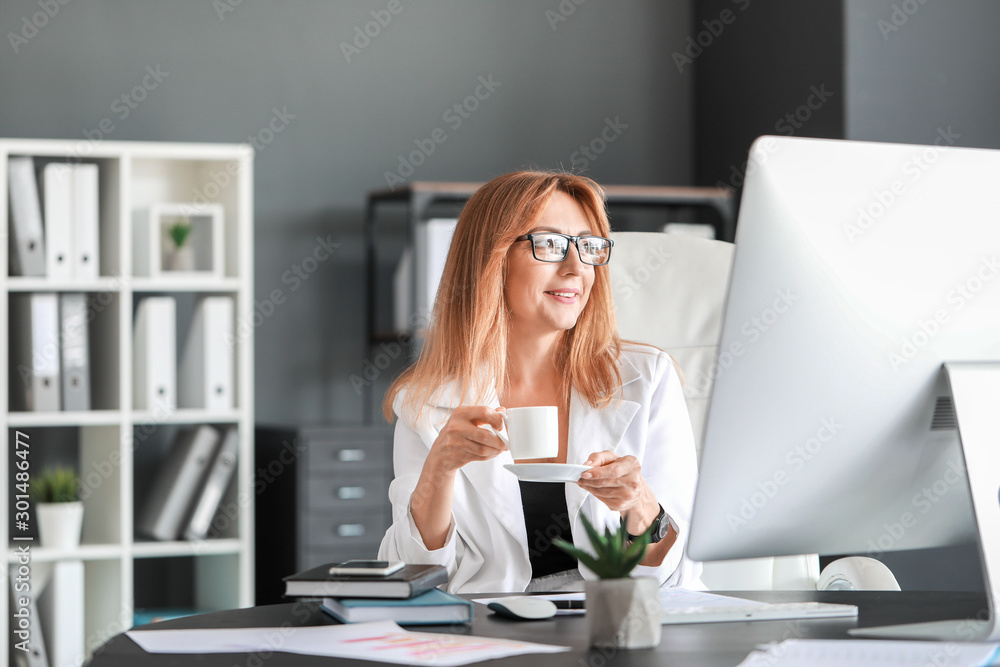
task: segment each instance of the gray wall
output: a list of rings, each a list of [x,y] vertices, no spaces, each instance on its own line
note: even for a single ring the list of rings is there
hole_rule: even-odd
[[[845,0],[845,24],[846,138],[853,139],[928,144],[939,138],[938,130],[951,127],[955,145],[1000,149],[1000,42],[996,34],[1000,24],[1000,3],[987,0],[951,0],[945,3],[914,0]]]
[[[596,137],[609,117],[629,126],[589,167],[588,174],[607,184],[687,184],[691,182],[691,79],[670,71],[669,52],[688,35],[690,3],[649,0],[574,3],[560,0],[467,0],[401,1],[399,12],[348,62],[340,46],[373,21],[373,10],[385,20],[389,0],[330,2],[321,0],[160,2],[149,0],[78,0],[65,6],[15,51],[8,37],[0,47],[0,137],[81,138],[105,117],[114,121],[113,140],[242,142],[266,128],[277,110],[292,116],[269,143],[258,142],[255,177],[255,293],[260,300],[279,287],[290,297],[255,331],[257,419],[272,422],[360,421],[361,398],[347,381],[365,360],[361,220],[365,192],[387,186],[383,174],[439,127],[448,137],[412,176],[421,180],[480,180],[522,167],[573,167],[573,152]],[[334,257],[294,290],[281,276],[313,251],[318,235],[341,244]],[[0,6],[0,33],[18,32],[39,8],[37,0],[5,0]],[[125,118],[115,100],[141,82],[148,65],[168,74]],[[476,91],[480,76],[500,84],[458,128],[445,111]]]

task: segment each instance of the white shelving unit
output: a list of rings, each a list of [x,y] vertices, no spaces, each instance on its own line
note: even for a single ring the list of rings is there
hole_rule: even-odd
[[[42,577],[47,564],[62,560],[84,561],[84,633],[88,655],[109,637],[131,627],[136,607],[160,606],[156,591],[165,585],[199,610],[216,610],[253,605],[253,497],[253,371],[252,336],[240,335],[252,320],[252,147],[240,145],[0,139],[0,331],[0,362],[8,379],[11,375],[10,329],[10,294],[37,292],[87,292],[98,305],[89,324],[92,410],[84,412],[10,412],[9,379],[0,384],[0,430],[6,446],[0,461],[0,544],[6,545],[7,564],[15,562],[15,545],[31,544],[32,575]],[[184,305],[205,294],[231,296],[235,303],[235,408],[223,412],[202,410],[142,411],[132,409],[132,320],[139,299],[164,294],[178,298],[178,341],[191,317],[183,315]],[[69,161],[99,165],[100,278],[77,281],[9,276],[8,158],[31,156],[37,161]],[[227,517],[217,516],[218,536],[197,542],[154,542],[138,539],[133,528],[137,509],[178,427],[204,423],[236,426],[239,434],[239,456],[236,477],[223,501]],[[68,551],[45,549],[32,542],[14,542],[11,454],[17,430],[27,435],[34,448],[57,436],[72,443],[86,493],[82,547]],[[150,278],[133,275],[133,212],[156,203],[200,201],[222,204],[224,212],[222,276]],[[0,664],[7,664],[10,637],[5,628],[0,643]],[[11,611],[5,573],[0,618],[8,618]],[[39,461],[43,452],[34,451],[31,458]],[[33,463],[31,473],[42,472]]]

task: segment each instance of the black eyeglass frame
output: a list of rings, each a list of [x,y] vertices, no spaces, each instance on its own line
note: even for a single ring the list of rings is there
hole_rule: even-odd
[[[532,256],[538,261],[556,263],[564,261],[568,255],[570,244],[576,247],[580,261],[591,266],[603,266],[609,263],[612,249],[614,245],[614,241],[608,238],[595,235],[573,236],[564,234],[557,232],[538,232],[526,234],[516,238],[513,242],[531,241]],[[567,244],[566,249],[562,258],[557,260],[540,259],[535,252],[534,239],[536,235],[560,236],[567,239],[570,243]],[[580,239],[588,239],[593,238],[604,240],[608,242],[608,257],[604,262],[597,264],[589,262],[583,258],[581,249],[578,243]]]

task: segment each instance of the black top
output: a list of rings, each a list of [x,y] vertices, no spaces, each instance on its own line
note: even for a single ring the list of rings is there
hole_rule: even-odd
[[[555,537],[559,537],[572,544],[573,539],[565,497],[565,490],[562,484],[519,481],[526,527],[529,556],[533,578],[568,570],[577,569],[577,560],[551,543]]]

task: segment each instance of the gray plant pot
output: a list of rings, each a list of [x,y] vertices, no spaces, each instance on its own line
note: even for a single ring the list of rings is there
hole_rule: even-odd
[[[585,581],[587,617],[590,645],[601,648],[650,648],[659,645],[661,633],[659,586],[657,580],[648,577]]]

